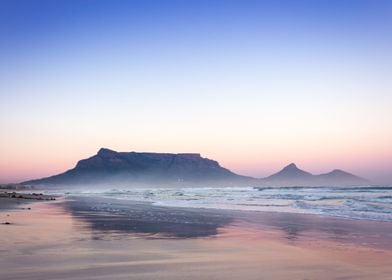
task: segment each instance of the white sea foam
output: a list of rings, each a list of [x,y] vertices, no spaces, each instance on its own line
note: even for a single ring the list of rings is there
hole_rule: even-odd
[[[392,221],[392,186],[364,186],[362,187],[294,187],[272,188],[233,187],[221,188],[202,187],[198,188],[143,188],[121,189],[111,189],[98,191],[86,190],[72,191],[69,195],[82,195],[106,197],[136,201],[150,202],[156,205],[182,207],[228,209],[250,211],[268,211],[315,214],[358,219],[364,219],[384,221]]]

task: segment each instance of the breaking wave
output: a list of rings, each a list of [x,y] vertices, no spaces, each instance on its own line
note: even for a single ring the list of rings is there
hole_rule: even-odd
[[[282,187],[278,188],[268,187],[240,187],[214,188],[210,187],[190,188],[149,188],[113,189],[103,190],[99,192],[89,191],[76,191],[66,194],[75,195],[90,195],[137,201],[149,202],[157,205],[177,207],[206,208],[225,209],[251,211],[269,211],[280,212],[303,213],[341,217],[353,219],[363,219],[383,221],[392,221],[392,186],[334,187],[327,186],[323,187]]]

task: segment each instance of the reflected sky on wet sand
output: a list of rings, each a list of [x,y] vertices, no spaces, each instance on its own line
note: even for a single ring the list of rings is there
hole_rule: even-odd
[[[182,208],[155,206],[148,203],[144,203],[120,200],[82,197],[65,202],[63,206],[70,212],[81,228],[91,231],[96,238],[107,238],[112,235],[121,236],[128,236],[148,238],[198,238],[231,236],[227,229],[237,229],[233,232],[250,231],[255,237],[260,236],[273,232],[275,236],[292,242],[327,240],[341,244],[352,244],[356,246],[367,246],[377,248],[391,248],[392,232],[392,224],[386,222],[364,221],[335,218],[312,215],[285,213],[272,213],[249,211],[232,211],[208,209]]]
[[[0,267],[3,279],[148,279],[236,279],[240,277],[245,280],[260,279],[261,272],[268,279],[336,279],[340,277],[346,279],[386,279],[392,273],[391,262],[392,250],[375,246],[372,230],[364,231],[364,236],[368,236],[368,245],[357,242],[348,242],[348,238],[354,236],[356,231],[364,229],[354,221],[324,219],[314,216],[253,213],[160,207],[131,202],[84,199],[32,204],[31,209],[0,213],[2,218],[7,217],[12,224],[7,226],[2,225],[0,233],[1,251]],[[387,223],[377,225],[381,238],[386,238]],[[324,271],[329,271],[328,278]]]

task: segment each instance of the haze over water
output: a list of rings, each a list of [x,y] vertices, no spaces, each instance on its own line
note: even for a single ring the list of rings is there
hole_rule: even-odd
[[[324,216],[338,217],[359,220],[392,221],[392,186],[359,186],[357,187],[285,187],[280,188],[268,187],[202,187],[194,188],[164,187],[152,188],[152,187],[120,189],[103,188],[99,189],[91,189],[91,187],[65,190],[57,189],[45,192],[49,194],[55,194],[73,196],[81,196],[103,198],[113,198],[122,201],[132,201],[146,202],[161,206],[207,209],[219,209],[251,211],[295,213],[314,214]],[[107,206],[106,211],[117,213],[115,209],[111,209],[111,206]]]

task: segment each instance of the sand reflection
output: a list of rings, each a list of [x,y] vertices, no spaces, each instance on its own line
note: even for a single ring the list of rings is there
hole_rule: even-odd
[[[46,279],[139,279],[175,280],[192,279],[242,279],[246,280],[273,279],[283,280],[294,279],[388,279],[392,273],[392,252],[388,248],[378,249],[359,242],[350,243],[340,236],[357,232],[359,225],[345,221],[325,221],[319,225],[320,221],[313,217],[282,217],[257,213],[240,214],[236,212],[228,212],[222,213],[213,211],[174,209],[167,208],[163,209],[134,204],[125,208],[134,212],[121,212],[122,205],[93,203],[89,200],[79,200],[75,205],[68,201],[44,204],[33,204],[31,211],[2,212],[1,215],[9,215],[13,225],[2,227],[0,233],[1,249],[0,268],[2,280],[21,279],[37,280]],[[386,226],[377,228],[381,235]],[[334,234],[340,237],[340,241],[333,240]],[[90,206],[99,208],[87,210]],[[152,226],[154,220],[158,226]],[[343,231],[336,231],[340,226]]]

